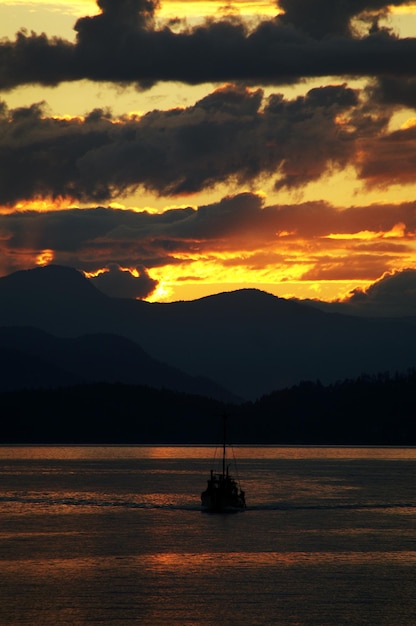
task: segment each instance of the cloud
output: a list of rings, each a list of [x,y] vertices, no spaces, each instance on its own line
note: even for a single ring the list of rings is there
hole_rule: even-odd
[[[181,252],[200,251],[212,247],[213,242],[222,241],[222,246],[226,249],[228,238],[238,237],[246,231],[250,231],[262,214],[262,201],[257,195],[248,193],[226,198],[216,203],[198,208],[172,209],[159,214],[107,208],[53,210],[40,212],[29,211],[0,215],[0,241],[4,255],[17,258],[26,250],[37,256],[44,250],[53,250],[55,262],[74,266],[89,272],[94,272],[111,263],[130,268],[155,267],[175,262],[174,255]],[[270,233],[260,236],[270,238]]]
[[[149,0],[99,0],[100,14],[79,19],[75,25],[78,40],[73,44],[56,37],[51,39],[42,34],[19,32],[15,41],[3,40],[0,44],[0,89],[11,89],[19,85],[33,83],[56,85],[64,81],[86,79],[119,83],[136,83],[144,89],[159,81],[181,81],[189,84],[242,81],[275,85],[293,83],[305,77],[324,76],[413,76],[415,72],[416,40],[411,38],[401,40],[385,29],[379,27],[379,19],[388,13],[388,6],[408,5],[407,1],[355,0],[317,0],[312,3],[307,0],[280,0],[284,13],[272,20],[263,21],[252,31],[235,18],[209,22],[181,32],[172,31],[167,25],[157,30],[155,24],[156,3]],[[361,28],[354,28],[354,18]]]
[[[416,172],[416,161],[415,157],[416,141],[416,123],[406,128],[394,131],[378,138],[369,140],[362,146],[363,150],[358,167],[358,176],[365,181],[368,187],[377,186],[381,187],[393,184],[405,185],[414,183]]]
[[[302,301],[325,311],[365,317],[399,317],[416,316],[416,269],[410,268],[399,271],[386,271],[384,275],[365,289],[358,288],[352,291],[350,295],[342,301],[329,303],[307,300]]]
[[[160,277],[162,268],[180,266],[176,274],[179,279],[193,274],[193,263],[200,259],[211,260],[224,268],[238,267],[244,270],[284,268],[299,266],[296,276],[303,281],[336,280],[377,280],[382,273],[411,262],[416,226],[416,203],[375,205],[352,207],[342,210],[325,202],[307,202],[296,205],[266,205],[263,198],[253,193],[241,193],[208,205],[169,210],[159,214],[99,207],[95,208],[16,212],[0,216],[0,273],[5,274],[46,262],[71,266],[91,274],[106,269],[107,273],[98,275],[94,280],[106,292],[124,297],[147,297],[157,285],[152,270],[157,269]]]
[[[324,202],[267,205],[260,195],[235,191],[260,186],[265,180],[277,190],[298,190],[335,172],[354,167],[362,188],[414,184],[416,172],[416,125],[410,120],[398,130],[394,115],[403,107],[416,108],[416,38],[401,39],[385,26],[390,8],[409,5],[405,0],[279,0],[277,17],[252,25],[233,15],[193,26],[160,24],[157,0],[97,0],[98,15],[81,17],[75,25],[76,41],[21,31],[14,40],[0,40],[0,89],[7,90],[26,84],[56,85],[85,78],[147,88],[160,81],[181,81],[188,84],[213,83],[218,87],[191,106],[115,117],[110,110],[95,109],[79,117],[61,119],[50,114],[45,102],[10,109],[0,101],[0,203],[8,215],[0,215],[0,274],[50,260],[92,273],[107,270],[91,279],[104,291],[124,297],[148,297],[158,285],[151,274],[161,277],[161,269],[175,266],[177,281],[198,275],[191,263],[212,263],[214,268],[265,271],[281,268],[281,275],[301,281],[378,280],[384,271],[386,276],[369,291],[355,291],[344,306],[356,311],[375,311],[384,297],[387,308],[395,285],[411,284],[416,210],[415,202],[338,208]],[[170,198],[211,190],[224,183],[235,192],[214,203],[157,213],[113,210],[101,206],[139,190]],[[62,199],[96,208],[13,212],[17,202]],[[324,76],[327,84],[293,98],[263,90],[265,85],[285,85]],[[347,86],[348,78],[368,77],[359,89]],[[400,278],[391,271],[398,267],[410,267]],[[397,295],[398,310],[405,306]]]
[[[28,33],[24,31],[19,31],[14,41],[3,39],[0,43],[0,89],[8,90],[20,85],[32,84],[37,83],[48,86],[55,86],[62,82],[76,80],[76,74],[76,49],[73,44],[58,37],[49,39],[45,34]]]
[[[102,273],[90,279],[93,284],[100,290],[107,295],[113,297],[135,299],[143,299],[149,296],[156,288],[157,282],[150,277],[147,271],[144,267],[135,268],[134,273],[130,270],[124,270],[116,264],[109,264]]]
[[[355,33],[353,18],[366,24],[370,24],[373,31],[378,29],[378,20],[388,14],[388,6],[401,6],[409,3],[398,0],[387,3],[383,0],[331,0],[315,0],[311,2],[307,0],[279,0],[279,6],[284,10],[284,14],[280,17],[280,21],[293,26],[298,30],[312,37],[319,39],[332,35],[347,37],[353,37]]]
[[[366,87],[372,101],[376,104],[395,106],[403,106],[411,108],[416,108],[416,78],[412,77],[382,76]]]
[[[374,136],[380,130],[380,122],[360,113],[358,93],[342,84],[311,89],[306,95],[289,100],[277,94],[265,99],[262,90],[228,85],[218,89],[187,108],[164,111],[154,110],[141,117],[122,117],[114,120],[108,111],[96,109],[83,118],[59,119],[48,116],[46,106],[41,103],[8,111],[4,104],[0,113],[0,203],[6,205],[22,200],[63,197],[85,202],[104,202],[131,192],[140,187],[165,196],[192,193],[213,187],[219,183],[249,184],[264,176],[276,176],[276,187],[297,188],[319,179],[329,169],[341,168],[355,160],[355,137],[359,134],[361,152],[363,140]],[[339,119],[344,117],[346,121],[353,110],[354,120],[340,124]],[[387,124],[385,116],[381,123]]]
[[[164,264],[172,252],[209,249],[215,243],[227,250],[243,244],[256,247],[274,242],[294,240],[323,240],[328,247],[349,241],[362,251],[373,248],[384,252],[393,249],[393,243],[403,245],[407,238],[412,239],[416,230],[416,202],[351,207],[341,210],[324,201],[308,202],[292,205],[264,205],[264,200],[256,194],[247,192],[224,198],[217,202],[195,208],[170,209],[161,214],[100,207],[96,208],[17,212],[0,216],[0,242],[16,254],[25,249],[36,251],[51,249],[62,255],[78,254],[88,265],[88,271],[99,269],[105,256],[105,264],[116,262],[122,267],[153,266]]]
[[[366,315],[385,316],[397,316],[416,315],[416,269],[407,269],[402,271],[387,274],[373,284],[367,290],[355,290],[346,303],[354,312]]]
[[[100,15],[79,19],[77,44],[21,32],[14,42],[0,41],[0,85],[6,88],[32,81],[50,84],[86,77],[95,80],[152,83],[159,80],[182,80],[188,82],[219,80],[289,82],[314,75],[372,75],[372,82],[361,93],[343,84],[326,85],[291,100],[276,92],[266,99],[263,91],[238,84],[224,85],[191,106],[166,111],[154,110],[143,116],[113,118],[110,110],[94,109],[83,118],[59,119],[49,116],[45,102],[9,110],[4,103],[0,104],[0,203],[4,205],[39,198],[65,198],[84,203],[104,203],[142,189],[163,196],[197,193],[220,184],[249,185],[274,176],[275,189],[298,189],[350,164],[368,187],[414,183],[414,127],[389,133],[390,120],[397,107],[415,105],[416,39],[400,39],[373,24],[389,10],[381,0],[316,0],[281,0],[280,5],[284,13],[249,32],[239,20],[211,22],[179,33],[154,27],[158,4],[150,0],[99,0]],[[357,23],[365,23],[374,21],[368,33],[357,35]]]
[[[97,4],[102,14],[92,17],[87,17],[79,19],[76,24],[76,29],[79,33],[88,32],[92,27],[102,32],[103,39],[107,42],[107,36],[115,30],[119,29],[123,31],[135,31],[152,28],[154,24],[154,16],[159,4],[158,0],[97,0]]]

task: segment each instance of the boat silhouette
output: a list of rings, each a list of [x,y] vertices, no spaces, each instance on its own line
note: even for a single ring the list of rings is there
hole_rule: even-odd
[[[207,482],[207,487],[201,494],[201,502],[202,510],[214,512],[227,512],[240,511],[246,509],[245,493],[240,487],[238,479],[233,477],[230,473],[229,469],[230,465],[227,456],[227,449],[232,447],[227,441],[227,416],[223,415],[223,422],[222,464],[221,471],[217,472],[211,469],[210,476]]]

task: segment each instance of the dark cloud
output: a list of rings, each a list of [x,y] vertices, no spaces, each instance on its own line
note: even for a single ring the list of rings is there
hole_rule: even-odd
[[[399,317],[416,316],[416,269],[406,269],[401,271],[386,271],[385,275],[366,289],[355,289],[345,301],[329,303],[307,300],[303,301],[322,310],[366,317]]]
[[[59,38],[49,38],[44,34],[39,35],[21,30],[16,36],[14,42],[4,39],[0,41],[0,89],[7,90],[20,85],[39,83],[48,86],[55,86],[62,82],[75,80],[78,75],[76,68],[77,63],[76,54],[76,47],[71,43]]]
[[[90,279],[96,287],[107,295],[113,297],[135,299],[143,299],[151,295],[158,283],[150,277],[147,271],[144,267],[135,268],[136,272],[136,276],[130,271],[124,270],[115,264],[109,264],[104,272]]]
[[[162,213],[153,213],[107,208],[75,209],[19,212],[0,216],[0,241],[7,242],[8,249],[16,251],[27,249],[38,251],[49,249],[65,254],[84,254],[87,260],[96,254],[94,269],[98,269],[103,256],[112,253],[104,262],[114,261],[123,266],[149,265],[149,259],[153,264],[158,257],[158,264],[164,262],[168,252],[188,251],[190,245],[204,247],[214,241],[224,240],[224,246],[232,245],[232,239],[238,241],[247,233],[252,238],[254,247],[260,242],[274,242],[280,237],[309,240],[328,237],[332,234],[345,234],[346,239],[352,235],[369,231],[381,237],[389,234],[394,237],[394,229],[399,223],[400,229],[396,236],[411,236],[416,230],[416,203],[368,205],[341,210],[325,202],[307,202],[294,205],[275,205],[263,206],[264,200],[251,192],[223,198],[218,202],[197,208],[172,209]],[[387,245],[385,240],[377,239],[374,243],[365,243],[379,248]]]
[[[395,106],[403,106],[411,108],[416,108],[416,77],[403,77],[385,76],[380,78],[367,88],[370,97],[375,104]]]
[[[264,205],[262,198],[252,193],[242,193],[199,208],[172,209],[160,214],[107,208],[54,210],[39,212],[32,211],[0,215],[0,245],[4,274],[17,267],[4,265],[5,259],[24,266],[26,257],[33,265],[33,259],[47,249],[53,253],[54,262],[91,272],[111,266],[112,271],[99,279],[110,284],[110,279],[119,275],[113,266],[138,269],[141,281],[145,282],[145,269],[178,263],[175,254],[204,254],[214,250],[231,253],[243,250],[268,250],[273,246],[272,256],[278,253],[279,247],[303,251],[303,261],[319,262],[322,274],[329,275],[331,267],[335,275],[334,249],[341,247],[349,250],[351,258],[342,261],[344,273],[350,271],[356,262],[355,276],[378,278],[380,263],[388,270],[393,257],[398,258],[407,252],[416,231],[416,203],[371,205],[340,210],[324,202],[309,202],[296,205]],[[370,239],[360,239],[358,233],[374,233]],[[264,257],[260,260],[255,263],[273,263]],[[327,260],[323,257],[328,251],[332,252]],[[330,238],[335,233],[338,239]],[[318,279],[316,268],[314,278]]]
[[[90,196],[98,199],[108,197],[108,185],[100,183],[93,188],[89,188],[88,181],[83,180],[77,164],[80,157],[89,151],[94,151],[109,141],[111,125],[104,115],[94,122],[87,118],[84,123],[77,120],[70,121],[55,119],[47,116],[44,105],[36,104],[29,107],[15,109],[7,113],[4,108],[0,121],[0,203],[13,203],[17,200],[48,196],[81,198]]]
[[[30,267],[38,255],[50,250],[56,263],[75,267],[88,272],[95,272],[114,263],[124,268],[156,267],[177,262],[172,255],[178,251],[187,251],[192,244],[184,238],[180,241],[170,233],[176,222],[185,222],[190,213],[194,213],[194,209],[178,209],[159,214],[104,208],[92,209],[70,209],[58,211],[53,210],[40,212],[28,211],[0,216],[0,247],[3,257],[0,266],[2,273],[7,273],[27,266],[27,259]],[[106,276],[103,282],[108,282],[110,277]]]
[[[396,272],[392,274],[387,274],[381,279],[377,281],[366,290],[355,290],[347,302],[351,309],[357,313],[368,315],[383,316],[395,316],[416,315],[416,270],[412,269],[407,269],[400,272]]]
[[[364,143],[358,171],[359,178],[364,179],[368,187],[385,187],[392,184],[406,185],[414,183],[416,174],[416,125],[410,125],[409,127],[394,131]]]
[[[168,111],[152,111],[140,118],[123,118],[113,121],[107,111],[95,110],[84,119],[62,120],[48,117],[44,106],[40,104],[8,111],[4,106],[0,116],[0,203],[11,205],[17,201],[45,197],[66,197],[85,202],[104,202],[131,192],[140,187],[165,196],[197,192],[223,182],[250,183],[263,176],[275,176],[277,187],[296,188],[320,178],[329,168],[340,168],[353,161],[355,156],[354,138],[358,128],[360,139],[380,131],[380,123],[365,116],[365,129],[359,112],[360,108],[357,93],[344,85],[314,88],[304,96],[289,101],[277,94],[265,100],[262,91],[233,86],[223,87],[187,108]],[[354,108],[354,122],[346,129],[337,122],[340,115],[347,117]]]
[[[263,213],[262,208],[263,202],[260,197],[252,193],[244,193],[234,196],[225,197],[217,203],[201,206],[197,210],[190,212],[182,221],[177,221],[169,227],[169,230],[164,230],[172,237],[179,240],[192,240],[201,244],[205,241],[211,243],[220,240],[227,240],[230,244],[230,238],[242,236],[245,232],[250,231],[262,220]]]
[[[158,0],[97,0],[97,4],[102,14],[92,17],[87,17],[79,19],[74,28],[78,32],[81,39],[84,32],[88,38],[89,30],[93,28],[102,31],[103,41],[108,41],[107,37],[115,32],[115,30],[120,29],[121,33],[143,29],[149,29],[153,27],[155,12],[159,5]]]
[[[44,250],[53,250],[57,262],[93,272],[111,263],[130,268],[152,267],[176,262],[171,255],[177,252],[201,251],[215,241],[241,235],[243,231],[251,230],[262,215],[262,201],[257,195],[247,193],[225,198],[219,202],[198,208],[173,209],[159,214],[107,208],[52,210],[43,212],[29,211],[0,216],[0,241],[4,255],[18,256],[25,251],[31,251],[34,256]]]
[[[357,76],[414,76],[416,63],[416,39],[401,40],[378,26],[378,19],[386,14],[390,5],[407,5],[406,1],[356,0],[281,0],[280,5],[286,12],[272,20],[264,21],[251,32],[237,19],[213,21],[179,33],[173,31],[167,26],[158,30],[154,26],[156,3],[151,0],[101,0],[97,3],[102,12],[98,15],[79,19],[76,24],[77,40],[72,44],[61,39],[20,32],[15,41],[4,40],[0,44],[0,89],[10,89],[21,84],[36,83],[55,85],[63,81],[83,79],[128,83],[135,82],[146,88],[162,80],[179,81],[191,84],[208,82],[247,81],[258,84],[285,84],[297,81],[303,77],[352,75]],[[367,28],[357,34],[352,25],[353,18],[361,20],[361,24],[368,22]]]
[[[347,37],[352,37],[355,33],[353,18],[370,25],[373,31],[378,29],[378,19],[385,16],[388,11],[388,6],[402,6],[410,3],[398,0],[387,3],[383,0],[313,0],[278,0],[278,4],[285,13],[279,18],[283,23],[292,25],[298,30],[312,37],[320,39],[329,35],[335,35]]]

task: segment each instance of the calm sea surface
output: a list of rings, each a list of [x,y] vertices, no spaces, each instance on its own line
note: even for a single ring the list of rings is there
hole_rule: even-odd
[[[0,447],[0,625],[14,626],[103,624],[108,625],[165,625],[394,626],[416,626],[416,449],[243,447],[236,450],[239,477],[246,492],[248,508],[244,513],[218,515],[202,513],[198,504],[214,459],[215,447]]]

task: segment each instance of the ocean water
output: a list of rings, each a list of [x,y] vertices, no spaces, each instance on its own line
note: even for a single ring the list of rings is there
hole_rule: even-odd
[[[416,626],[416,449],[243,447],[236,450],[238,473],[247,498],[248,510],[234,514],[209,514],[200,511],[200,492],[204,490],[215,452],[211,447],[0,447],[0,624],[7,626],[68,624],[218,626],[226,625],[331,626]]]

